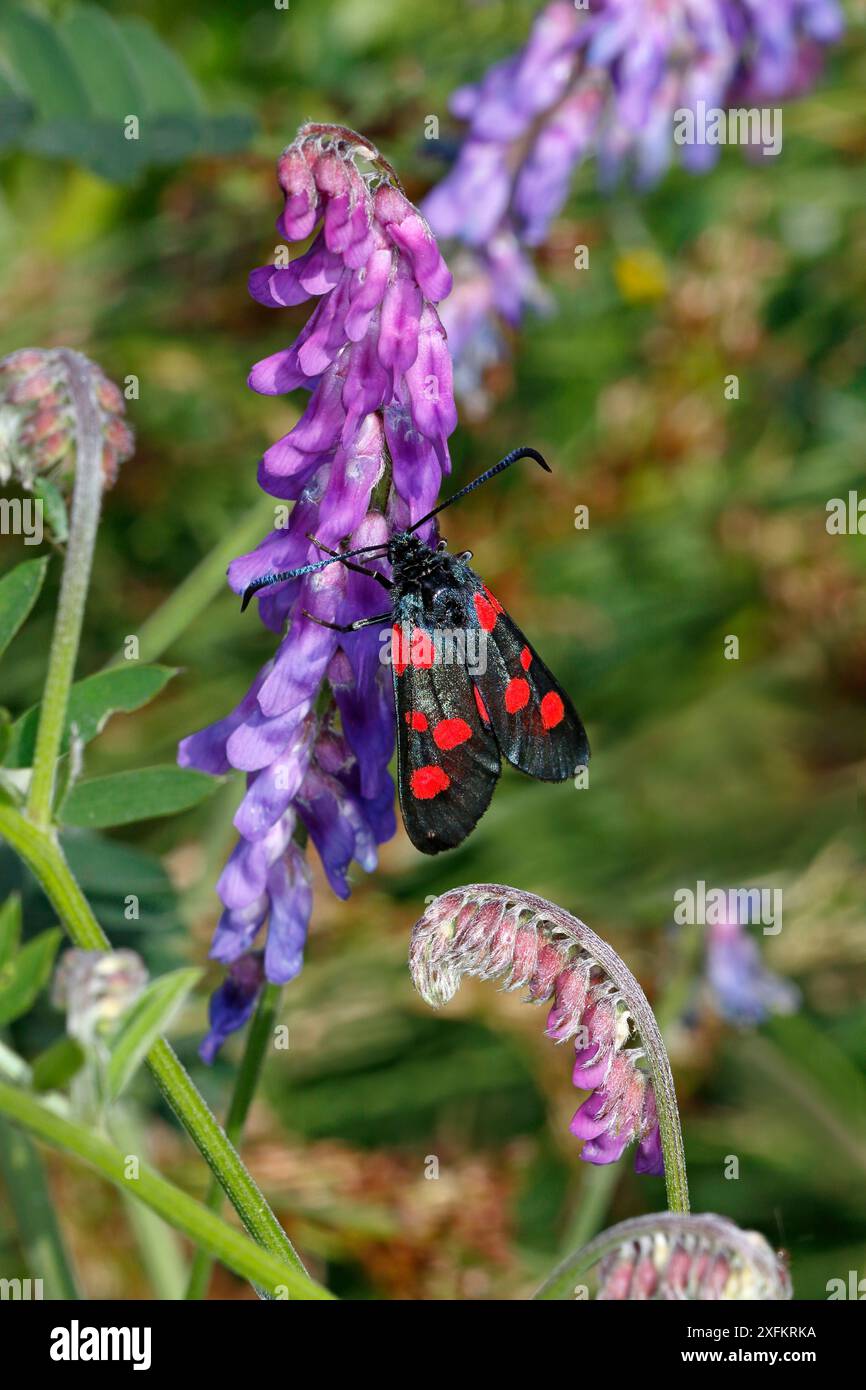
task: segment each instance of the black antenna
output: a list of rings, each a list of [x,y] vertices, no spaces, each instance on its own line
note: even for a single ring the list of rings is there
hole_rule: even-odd
[[[380,543],[335,555],[319,562],[315,562],[283,572],[268,574],[252,582],[243,593],[241,612],[245,611],[250,601],[261,589],[318,571],[330,565],[349,558],[376,550],[382,551],[384,547]]]
[[[529,446],[522,446],[513,450],[479,477],[442,502],[430,512],[407,529],[411,533],[431,519],[444,509],[463,497],[517,461],[527,457],[533,459],[547,472],[551,472],[550,466],[539,452]]]
[[[334,563],[374,551],[386,552],[381,543],[350,551],[283,572],[268,574],[254,581],[245,589],[242,600],[241,612],[245,611],[252,598],[262,589],[319,571]],[[527,445],[513,450],[487,471],[447,499],[407,529],[409,533],[413,532],[440,512],[522,458],[532,458],[546,471],[551,472],[550,466],[539,452]]]

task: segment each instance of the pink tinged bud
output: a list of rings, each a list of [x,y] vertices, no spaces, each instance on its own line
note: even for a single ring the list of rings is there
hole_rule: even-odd
[[[552,992],[555,981],[562,968],[563,960],[563,955],[552,943],[546,942],[541,947],[538,953],[536,968],[529,983],[529,993],[531,999],[540,1002],[548,998]]]
[[[666,1283],[673,1294],[684,1297],[688,1288],[690,1275],[692,1267],[692,1259],[688,1252],[681,1247],[676,1247],[673,1251],[668,1262],[666,1272]]]
[[[555,1003],[549,1012],[546,1031],[551,1038],[557,1041],[564,1041],[580,1028],[582,1011],[584,1007],[589,983],[589,967],[583,964],[576,964],[560,972],[555,983]]]
[[[314,160],[312,174],[317,190],[329,199],[347,196],[349,191],[349,181],[347,164],[339,155],[332,151],[328,151]]]
[[[598,1301],[627,1301],[630,1296],[630,1289],[635,1268],[635,1257],[630,1252],[615,1256],[609,1267],[606,1263],[602,1273],[602,1280],[596,1297]]]
[[[633,1275],[630,1298],[634,1301],[645,1301],[651,1299],[656,1290],[658,1283],[658,1272],[652,1259],[649,1255],[643,1255],[638,1259]]]
[[[115,383],[104,377],[99,377],[96,382],[95,391],[97,401],[103,410],[115,415],[122,415],[125,407],[124,399],[120,390]]]
[[[373,200],[374,215],[378,223],[390,231],[389,224],[395,223],[399,224],[412,215],[417,215],[412,205],[400,191],[389,185],[382,185],[376,190]]]
[[[534,927],[522,927],[517,930],[514,943],[512,972],[509,981],[509,988],[516,988],[527,985],[535,970],[538,950],[538,937]]]

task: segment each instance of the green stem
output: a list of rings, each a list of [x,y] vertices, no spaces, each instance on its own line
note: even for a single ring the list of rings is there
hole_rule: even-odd
[[[69,692],[75,668],[99,520],[103,484],[102,463],[103,444],[101,422],[91,386],[89,363],[78,353],[64,349],[59,353],[66,366],[69,391],[75,414],[77,438],[76,464],[70,529],[39,720],[32,777],[28,797],[28,817],[38,828],[45,829],[50,823],[57,760],[66,723]]]
[[[0,1119],[0,1166],[11,1210],[15,1216],[30,1275],[42,1280],[44,1295],[48,1300],[76,1300],[80,1297],[74,1274],[56,1217],[51,1195],[41,1157],[27,1134]]]
[[[268,1043],[272,1035],[281,995],[281,987],[269,983],[262,991],[248,1034],[245,1049],[229,1105],[225,1126],[226,1135],[234,1145],[239,1142],[254,1093],[256,1089]],[[200,1250],[195,1255],[185,1296],[189,1301],[205,1298],[210,1277],[212,1262],[204,1252]],[[219,1212],[222,1202],[223,1194],[221,1186],[216,1180],[212,1180],[206,1199],[208,1209]]]
[[[237,1273],[266,1290],[272,1298],[330,1299],[330,1293],[302,1272],[227,1223],[144,1163],[136,1165],[137,1175],[130,1178],[128,1156],[106,1139],[49,1109],[21,1090],[0,1081],[0,1112],[48,1143],[67,1151],[98,1171],[122,1191],[133,1195],[177,1229]]]
[[[304,1273],[304,1267],[264,1197],[168,1043],[160,1039],[147,1054],[147,1064],[161,1092],[193,1140],[250,1232],[265,1248]],[[76,945],[84,949],[110,950],[110,944],[72,874],[53,834],[37,831],[17,811],[0,804],[0,832],[33,872]]]
[[[252,546],[261,538],[262,530],[274,525],[274,502],[268,498],[259,501],[245,513],[238,525],[217,543],[171,594],[142,625],[139,631],[139,659],[144,662],[156,661],[225,588],[227,567],[232,559]],[[116,654],[111,665],[123,661],[123,652]]]

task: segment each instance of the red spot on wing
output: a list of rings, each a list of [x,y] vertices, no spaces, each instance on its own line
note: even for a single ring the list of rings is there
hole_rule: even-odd
[[[503,610],[485,593],[476,593],[473,600],[479,623],[483,630],[490,632],[494,629],[497,619],[497,612]]]
[[[557,692],[551,690],[541,700],[540,706],[543,728],[550,729],[561,723],[565,713],[563,701]]]
[[[392,628],[391,657],[392,663],[397,675],[402,676],[408,664],[409,656],[403,628],[396,623]]]
[[[428,669],[433,666],[435,657],[433,641],[429,633],[420,628],[414,628],[411,635],[410,660],[413,667],[417,669]]]
[[[527,705],[530,695],[530,688],[528,682],[523,677],[514,677],[508,683],[505,693],[505,705],[508,713],[516,713]]]
[[[426,715],[419,711],[407,711],[405,714],[405,720],[408,726],[414,730],[421,731],[426,731],[428,728],[428,720]]]
[[[531,664],[532,658],[532,654],[528,646],[525,645],[520,655],[520,664],[524,670],[528,670]]]
[[[441,767],[434,765],[425,765],[413,771],[410,778],[410,790],[417,799],[431,799],[447,789],[450,785],[451,780]]]
[[[490,723],[490,718],[482,697],[477,686],[473,685],[473,691],[476,705],[479,715],[483,722]]]
[[[488,588],[484,585],[484,592],[487,598],[494,610],[497,614],[502,613],[505,611],[502,605],[494,596]]]
[[[453,749],[471,738],[472,731],[468,723],[460,717],[440,720],[433,729],[433,740],[439,748],[445,750]]]

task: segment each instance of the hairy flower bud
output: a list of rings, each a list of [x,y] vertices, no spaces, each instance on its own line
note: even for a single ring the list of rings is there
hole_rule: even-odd
[[[52,1002],[67,1013],[67,1033],[86,1047],[93,1045],[117,1020],[142,992],[148,977],[144,962],[138,954],[127,949],[106,952],[73,948],[64,953],[55,973],[52,990]]]
[[[21,349],[0,360],[0,485],[14,479],[25,488],[32,489],[37,476],[48,475],[52,481],[68,486],[74,477],[76,452],[76,420],[68,382],[68,352],[64,349]],[[118,387],[105,376],[96,364],[77,354],[86,367],[102,430],[103,445],[102,460],[104,487],[112,487],[121,464],[132,455],[135,437],[124,419],[124,399]]]
[[[791,1299],[792,1293],[787,1267],[758,1232],[741,1230],[733,1223],[715,1214],[687,1215],[663,1213],[628,1220],[604,1232],[577,1256],[584,1268],[591,1267],[593,1252],[597,1250],[600,1258],[597,1299],[607,1301],[737,1301],[748,1300],[779,1301]]]
[[[575,1039],[574,1085],[590,1093],[572,1119],[571,1132],[584,1142],[580,1158],[599,1165],[616,1161],[628,1145],[637,1140],[636,1171],[660,1175],[664,1172],[654,1085],[641,1063],[651,1054],[670,1105],[676,1106],[667,1058],[649,1005],[636,980],[613,950],[583,923],[544,899],[499,885],[482,884],[452,890],[433,901],[411,931],[410,966],[414,984],[426,1002],[435,1007],[453,998],[464,975],[501,980],[504,990],[526,989],[528,1003],[551,1001],[546,1032],[556,1042]]]

